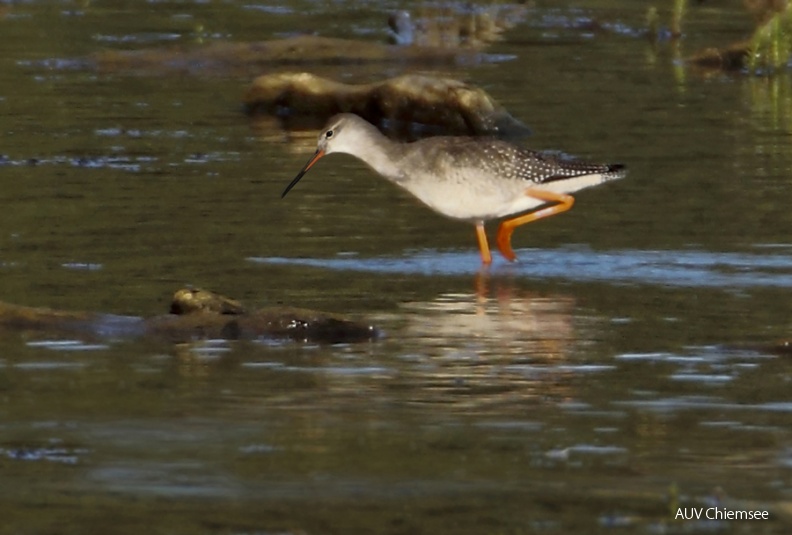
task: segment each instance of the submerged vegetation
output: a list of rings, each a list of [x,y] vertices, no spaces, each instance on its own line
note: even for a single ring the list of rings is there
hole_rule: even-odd
[[[749,71],[758,74],[772,72],[788,67],[792,56],[792,12],[788,3],[783,2],[783,6],[780,10],[775,12],[757,28],[750,42],[750,48],[751,52],[748,67]]]
[[[703,49],[689,56],[685,62],[703,68],[733,71],[742,71],[748,74],[763,75],[770,74],[788,68],[792,62],[792,11],[788,0],[742,0],[747,13],[754,20],[755,28],[752,36],[740,41],[724,46]],[[688,0],[674,0],[670,23],[667,30],[661,29],[659,13],[655,7],[650,7],[647,12],[647,32],[652,42],[667,39],[675,41],[683,37],[682,26],[683,20],[687,12]]]

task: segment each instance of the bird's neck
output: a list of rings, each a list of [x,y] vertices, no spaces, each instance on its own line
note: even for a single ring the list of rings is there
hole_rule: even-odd
[[[400,159],[404,148],[403,144],[389,139],[373,126],[366,136],[362,136],[360,142],[357,147],[358,153],[354,155],[359,158],[378,173],[389,180],[398,182],[402,179],[403,175],[402,171],[397,163]]]

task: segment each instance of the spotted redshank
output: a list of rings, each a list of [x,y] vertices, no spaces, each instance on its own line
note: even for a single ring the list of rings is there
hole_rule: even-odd
[[[409,143],[402,143],[388,139],[373,125],[353,114],[340,114],[333,117],[320,135],[316,152],[281,194],[283,198],[321,157],[335,152],[349,154],[363,161],[385,178],[408,191],[433,210],[452,218],[469,221],[475,224],[482,262],[489,265],[492,260],[484,226],[488,220],[517,215],[501,222],[497,235],[497,248],[508,261],[517,260],[511,246],[511,235],[518,226],[569,210],[575,201],[570,193],[626,176],[626,168],[620,164],[596,164],[573,160],[554,154],[531,151],[498,139],[465,137],[432,137]]]

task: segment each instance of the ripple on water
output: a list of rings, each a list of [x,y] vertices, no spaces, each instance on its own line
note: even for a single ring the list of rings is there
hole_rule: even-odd
[[[745,403],[735,403],[726,401],[720,398],[705,396],[682,396],[653,399],[655,400],[613,400],[613,405],[644,409],[659,412],[673,412],[681,410],[700,410],[745,411],[751,411],[781,413],[792,412],[792,402],[772,402],[751,404]]]
[[[730,375],[705,374],[693,373],[677,373],[669,376],[669,378],[676,381],[695,382],[700,382],[706,384],[719,384],[732,381],[734,377]]]
[[[746,371],[755,370],[758,366],[757,359],[772,359],[776,357],[749,351],[731,351],[716,347],[703,347],[699,348],[690,348],[693,354],[683,355],[672,353],[659,352],[639,353],[626,353],[614,356],[615,360],[625,362],[647,362],[671,364],[676,366],[677,370],[671,372],[666,376],[669,380],[684,383],[697,383],[713,387],[724,385],[734,382]]]
[[[550,450],[545,452],[545,456],[552,459],[561,460],[568,460],[573,454],[582,455],[595,456],[618,455],[624,455],[628,453],[627,448],[609,445],[602,446],[586,444],[581,444],[563,448]]]
[[[553,249],[527,249],[516,252],[518,256],[532,261],[513,264],[494,263],[490,271],[494,276],[500,273],[524,276],[528,278],[573,280],[580,282],[600,282],[654,284],[683,287],[720,287],[729,289],[752,287],[792,287],[792,255],[783,253],[722,253],[706,251],[674,250],[634,250],[594,251],[581,246]],[[323,259],[316,258],[250,257],[248,261],[261,264],[294,265],[363,272],[435,275],[461,275],[479,272],[480,264],[476,251],[465,253],[426,251],[407,256],[364,258],[346,255]]]
[[[97,271],[103,269],[104,265],[100,263],[80,262],[68,262],[66,263],[62,263],[61,266],[67,269],[75,270],[80,271]]]
[[[230,341],[223,339],[210,339],[198,341],[189,344],[189,352],[195,357],[202,360],[215,360],[220,358],[226,354],[232,351],[232,346]]]
[[[21,461],[45,461],[49,462],[73,465],[77,464],[81,458],[86,456],[91,451],[84,448],[73,448],[53,444],[46,446],[23,446],[7,448],[0,448],[0,454],[12,460]]]
[[[25,344],[29,347],[42,348],[59,351],[92,351],[109,349],[110,346],[106,344],[90,344],[77,340],[40,340],[36,341],[30,341]],[[29,365],[42,364],[44,363],[24,363],[24,365]],[[69,363],[52,363],[60,365]],[[19,364],[16,366],[23,366],[23,364]]]
[[[216,497],[236,494],[237,483],[232,479],[218,475],[208,474],[206,465],[200,462],[175,461],[173,462],[124,462],[106,466],[100,466],[93,469],[89,476],[91,480],[110,490],[128,493],[136,493],[174,497]]]
[[[383,366],[364,365],[358,366],[341,366],[337,365],[325,366],[304,366],[288,365],[281,362],[265,361],[242,362],[241,366],[245,368],[275,370],[289,372],[296,372],[342,376],[370,376],[375,377],[394,375],[396,370]]]
[[[181,39],[183,35],[179,33],[171,32],[150,32],[146,33],[124,34],[117,35],[103,34],[96,34],[92,36],[92,40],[105,43],[133,43],[148,44],[162,42],[169,42]]]

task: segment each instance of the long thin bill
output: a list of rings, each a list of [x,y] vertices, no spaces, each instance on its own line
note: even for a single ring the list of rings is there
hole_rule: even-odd
[[[282,194],[280,198],[284,198],[288,193],[297,183],[303,176],[325,153],[322,149],[318,149],[308,162],[291,182],[285,189]]]

